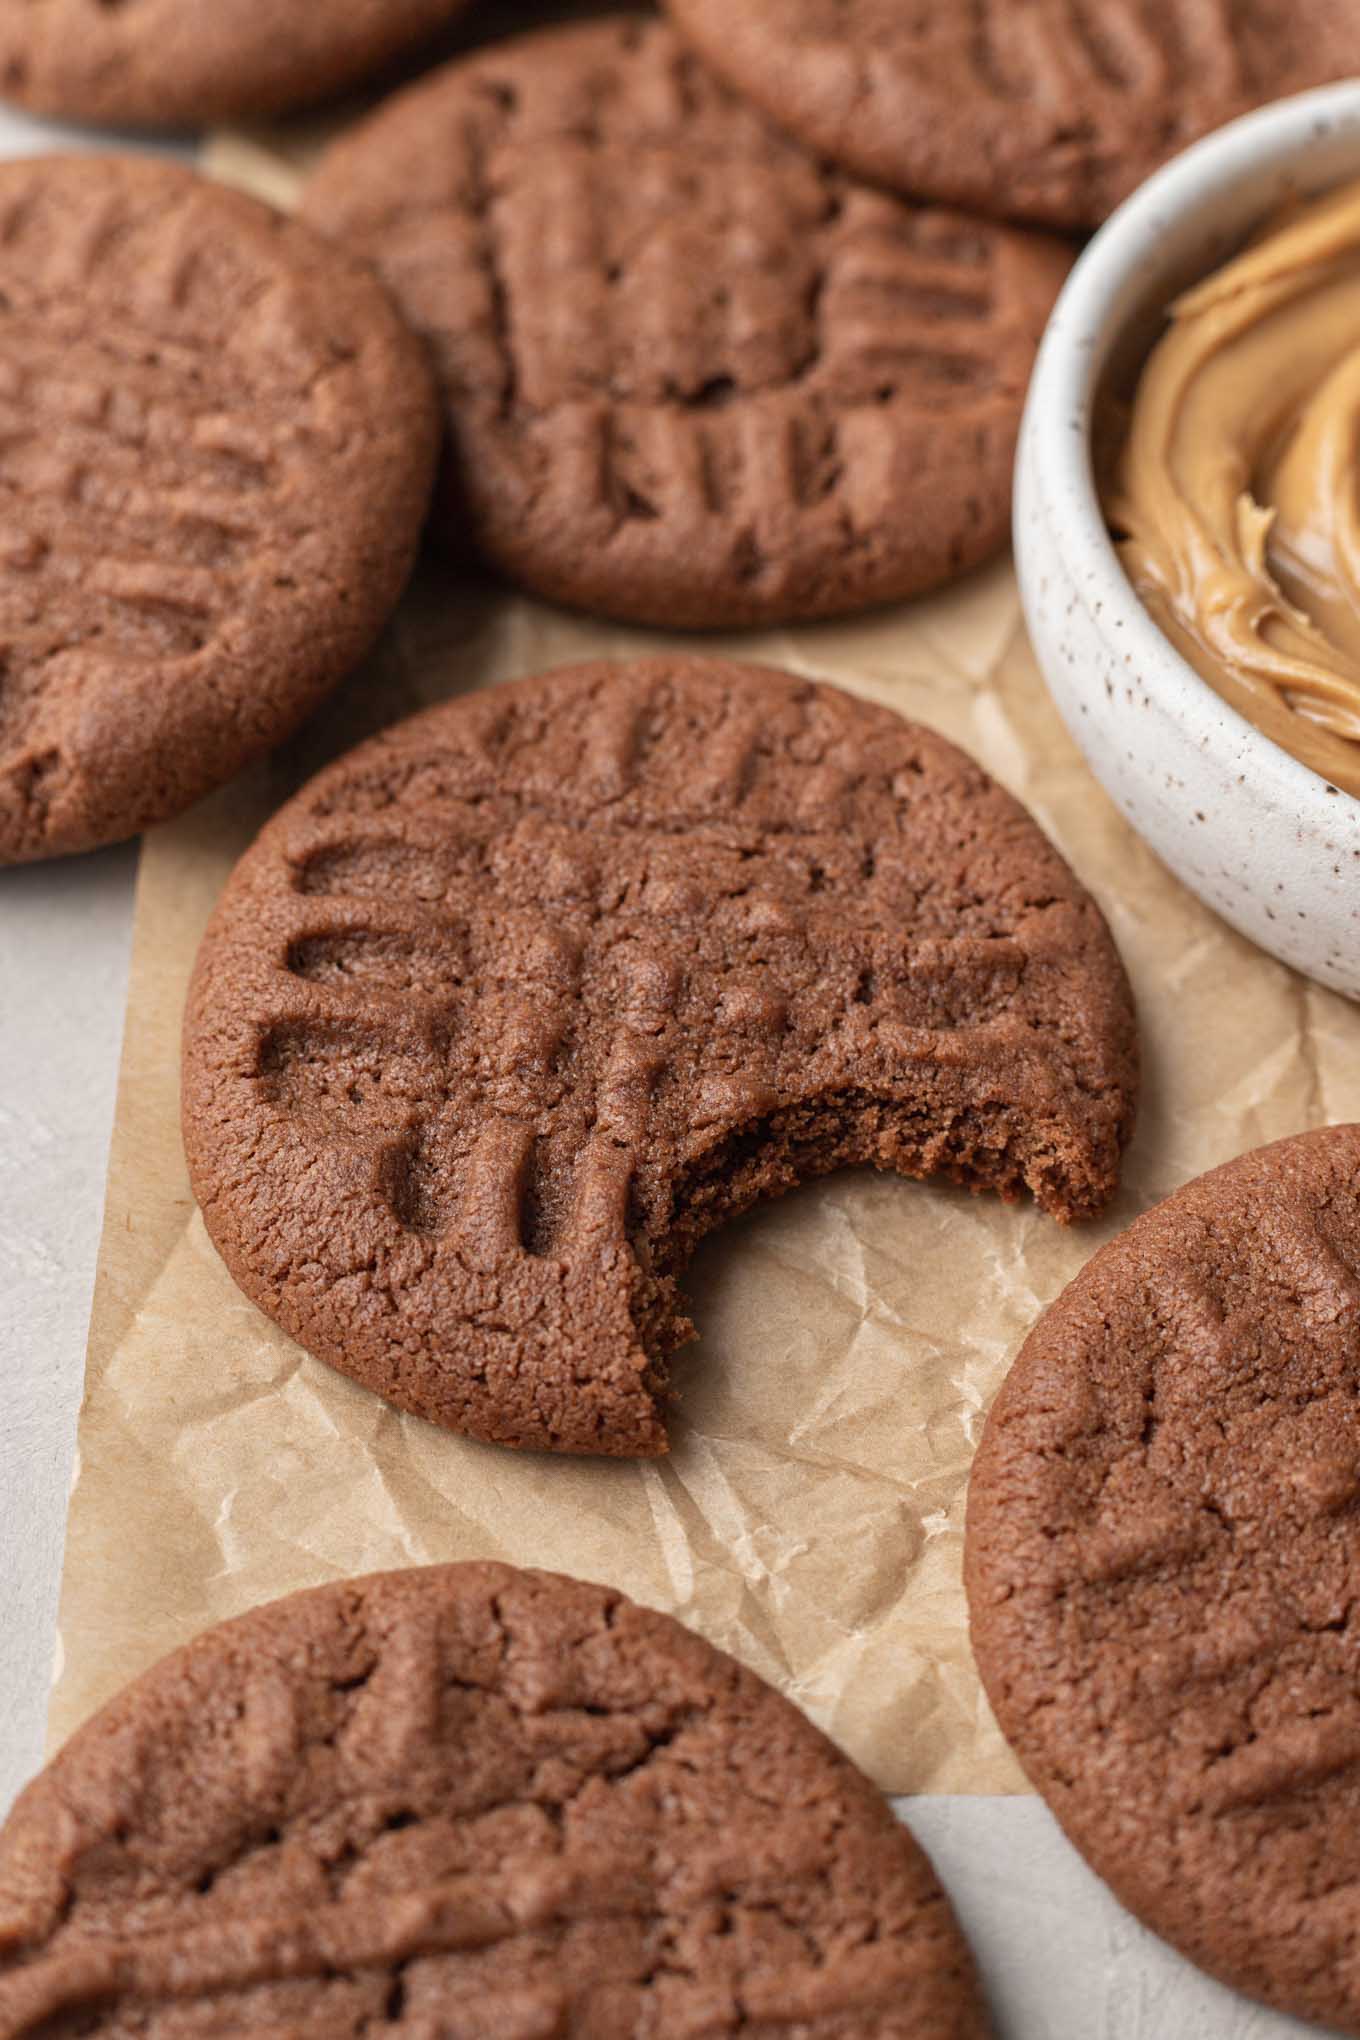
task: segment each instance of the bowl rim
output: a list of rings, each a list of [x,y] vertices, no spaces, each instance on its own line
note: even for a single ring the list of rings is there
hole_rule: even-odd
[[[1097,232],[1079,257],[1055,305],[1038,354],[1026,403],[1016,499],[1028,468],[1033,467],[1066,569],[1086,608],[1117,632],[1149,692],[1155,681],[1187,737],[1199,750],[1222,749],[1226,738],[1239,765],[1249,767],[1257,800],[1294,818],[1316,804],[1331,822],[1360,829],[1360,800],[1294,757],[1216,691],[1165,636],[1129,581],[1107,530],[1096,486],[1092,446],[1095,390],[1119,336],[1148,300],[1134,289],[1140,271],[1157,262],[1171,221],[1187,231],[1206,213],[1222,218],[1226,202],[1252,188],[1251,202],[1241,205],[1244,233],[1261,214],[1261,179],[1284,168],[1309,145],[1344,131],[1356,134],[1356,174],[1360,177],[1360,77],[1303,92],[1249,113],[1206,136],[1151,175]]]

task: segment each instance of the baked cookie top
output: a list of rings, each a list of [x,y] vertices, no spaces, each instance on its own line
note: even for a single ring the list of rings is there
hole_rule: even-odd
[[[1360,1545],[1360,1126],[1309,1132],[1251,1153],[1185,1186],[1101,1251],[1036,1326],[996,1401],[975,1464],[970,1491],[966,1564],[976,1657],[1002,1728],[1072,1839],[1133,1912],[1210,1971],[1279,2007],[1349,2032],[1360,2031],[1360,1714],[1355,1665]]]
[[[437,458],[438,420],[425,362],[371,274],[335,248],[251,199],[160,161],[102,155],[6,162],[0,173],[0,864],[93,847],[179,811],[286,734],[367,649],[397,597],[413,557]]]
[[[365,78],[461,13],[468,0],[225,0],[25,0],[0,8],[0,94],[42,115],[109,125],[157,128],[196,127],[219,121],[262,117],[319,100]]]
[[[1058,242],[869,192],[794,143],[700,67],[663,23],[626,17],[517,38],[453,64],[395,98],[333,147],[303,197],[304,217],[370,256],[435,359],[452,435],[446,519],[514,579],[554,600],[605,615],[689,629],[826,616],[921,592],[1005,546],[1016,426],[1036,346],[1071,255]]]
[[[294,1596],[211,1631],[152,1670],[94,1718],[21,1797],[0,1836],[0,2031],[179,2036],[246,2031],[330,2040],[378,2032],[521,2040],[571,2032],[607,2040],[686,2034],[836,2035],[838,2040],[984,2040],[989,2030],[966,1947],[928,1861],[873,1787],[788,1701],[668,1617],[644,1611],[609,1589],[497,1565],[463,1565],[379,1575]]]
[[[489,1441],[593,1453],[664,1452],[664,1356],[693,1333],[675,1283],[699,1236],[729,1216],[814,1174],[857,1163],[1035,1198],[1061,1219],[1096,1212],[1113,1191],[1137,1086],[1134,1022],[1126,979],[1099,911],[1023,809],[962,754],[933,733],[834,688],[724,661],[659,660],[580,666],[466,696],[401,724],[321,774],[272,821],[237,867],[203,941],[185,1020],[184,1128],[193,1182],[211,1236],[246,1293],[312,1351],[409,1410]]]
[[[1162,162],[1213,128],[1263,102],[1352,74],[1360,67],[1360,18],[1348,0],[1044,0],[986,0],[907,6],[896,0],[698,0],[664,0],[677,27],[715,70],[809,145],[872,181],[925,198],[976,208],[988,217],[1022,219],[1066,227],[1095,227]]]

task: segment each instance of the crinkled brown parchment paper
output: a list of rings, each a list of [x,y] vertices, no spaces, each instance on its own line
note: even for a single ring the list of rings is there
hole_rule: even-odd
[[[1089,777],[1048,700],[1025,642],[1011,570],[1002,564],[937,598],[865,620],[714,644],[841,684],[929,723],[965,745],[1028,804],[1105,906],[1140,998],[1146,1057],[1145,1106],[1117,1210],[1098,1227],[1068,1232],[1029,1209],[865,1174],[832,1178],[738,1223],[703,1249],[689,1286],[703,1340],[676,1363],[682,1400],[669,1461],[640,1465],[541,1460],[470,1444],[402,1416],[300,1352],[237,1292],[209,1244],[189,1194],[178,1135],[177,1060],[181,1004],[199,933],[232,862],[266,814],[304,775],[378,725],[425,702],[574,658],[656,648],[658,638],[590,623],[499,592],[453,589],[428,570],[372,660],[289,750],[146,842],[141,868],[127,1028],[68,1543],[53,1737],[61,1738],[130,1676],[204,1626],[285,1592],[359,1570],[483,1555],[551,1566],[605,1581],[680,1616],[783,1688],[892,1793],[1023,1790],[978,1688],[968,1644],[959,1566],[967,1469],[989,1401],[1032,1321],[1100,1242],[1152,1200],[1240,1150],[1311,1124],[1360,1116],[1360,1012],[1276,965],[1231,933],[1162,870]],[[219,147],[215,167],[286,197],[287,167],[261,142]]]

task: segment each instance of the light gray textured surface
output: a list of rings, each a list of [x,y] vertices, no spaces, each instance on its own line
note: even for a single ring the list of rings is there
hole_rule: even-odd
[[[130,848],[0,875],[0,1612],[0,1813],[39,1761],[53,1652],[64,1521],[123,1017],[136,852]],[[1129,1919],[1083,1866],[1037,1801],[949,1798],[900,1803],[899,1809],[938,1863],[978,1954],[1003,2040],[1302,2040],[1305,2028],[1255,2007],[1202,1978]],[[0,114],[0,155],[41,150],[64,140],[56,131]]]
[[[89,857],[0,873],[0,1604],[5,1618],[0,1673],[0,1806],[7,1802],[40,1756],[53,1655],[57,1593],[84,1347],[103,1200],[104,1177],[124,1010],[135,852],[131,846]]]
[[[947,1887],[982,1970],[1001,2040],[1318,2040],[1318,2030],[1253,2004],[1205,1977],[1131,1919],[1065,1841],[1040,1801],[1026,1798],[939,1798],[897,1802],[897,1809],[927,1849]]]

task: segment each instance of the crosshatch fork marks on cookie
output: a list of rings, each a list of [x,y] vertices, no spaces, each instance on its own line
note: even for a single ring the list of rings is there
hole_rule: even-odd
[[[448,504],[499,564],[544,594],[605,613],[697,627],[836,612],[920,591],[1004,544],[1013,438],[1036,341],[1070,257],[1057,243],[872,193],[789,141],[709,77],[660,24],[631,20],[516,39],[435,75],[339,143],[304,195],[304,215],[368,253],[431,348],[448,407],[457,473]]]
[[[1182,1188],[1101,1251],[1034,1329],[994,1406],[972,1474],[966,1562],[975,1652],[1003,1731],[1074,1840],[1137,1915],[1223,1979],[1329,2028],[1360,2030],[1360,1986],[1347,1949],[1360,1929],[1360,1716],[1354,1677],[1360,1618],[1360,1459],[1354,1443],[1360,1383],[1360,1126],[1326,1127],[1247,1154]]]
[[[1131,1121],[1135,1078],[1133,1019],[1125,980],[1098,912],[1025,814],[957,750],[881,708],[761,669],[681,660],[578,667],[457,701],[390,732],[324,773],[283,811],[238,868],[204,942],[187,1016],[184,1120],[193,1180],[210,1231],[240,1284],[305,1345],[404,1407],[499,1442],[610,1452],[664,1451],[665,1356],[692,1335],[677,1281],[699,1237],[733,1213],[831,1168],[863,1163],[1036,1199],[1062,1219],[1094,1213],[1110,1195]]]
[[[112,839],[189,802],[289,728],[371,640],[409,567],[433,460],[435,423],[424,366],[371,279],[309,235],[250,200],[151,159],[75,157],[12,163],[0,170],[0,860],[45,854]]]
[[[79,315],[60,320],[49,313],[40,327],[5,321],[0,366],[0,558],[0,628],[5,632],[7,681],[0,714],[10,731],[28,680],[41,687],[43,668],[71,643],[61,630],[62,597],[80,600],[85,643],[97,638],[101,659],[184,658],[202,649],[240,595],[239,569],[260,542],[250,498],[273,480],[266,436],[248,417],[249,392],[236,392],[236,416],[204,382],[203,366],[187,349],[171,350],[148,336],[121,347],[83,337]]]
[[[721,0],[665,0],[676,26],[714,70],[802,140],[863,177],[913,196],[1060,227],[1094,228],[1157,167],[1193,140],[1259,103],[1350,75],[1360,61],[1360,32],[1351,9],[1332,0],[956,0],[949,5],[901,5],[898,0],[757,0],[738,11]]]
[[[1231,0],[1174,0],[1155,9],[1121,0],[1054,0],[1018,8],[993,0],[969,0],[975,75],[1002,101],[1068,103],[1074,123],[1072,139],[1096,139],[1086,132],[1092,101],[1121,102],[1142,95],[1168,97],[1176,86],[1177,65],[1199,59],[1205,84],[1228,95],[1245,89],[1244,53],[1234,45]],[[900,14],[895,16],[896,39],[904,39]]]
[[[620,2040],[647,2034],[834,2033],[842,2040],[981,2040],[988,2029],[967,1951],[929,1863],[870,1783],[782,1698],[696,1636],[607,1589],[507,1567],[469,1564],[346,1581],[264,1608],[201,1637],[107,1707],[22,1797],[0,1838],[0,2037],[136,2031],[152,2040],[201,2031],[324,2037],[393,2033],[461,2040],[537,2040],[570,2033]]]

